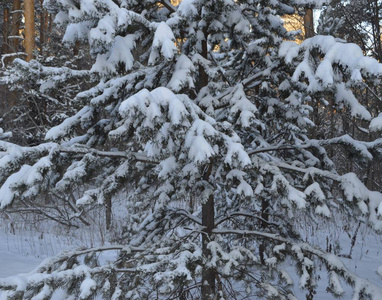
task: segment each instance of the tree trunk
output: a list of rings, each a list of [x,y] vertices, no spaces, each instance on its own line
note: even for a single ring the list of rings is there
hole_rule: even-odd
[[[202,237],[202,249],[203,255],[207,260],[211,254],[207,246],[211,239],[212,231],[214,228],[214,221],[215,217],[214,210],[214,195],[212,189],[206,203],[202,204],[202,226],[204,227]],[[209,300],[214,299],[215,293],[216,283],[215,285],[216,272],[214,269],[206,268],[204,265],[202,275],[201,300]],[[200,64],[199,69],[199,90],[208,85],[208,75]],[[202,51],[201,55],[206,59],[208,55],[207,38],[208,35],[206,31],[204,33],[205,38],[202,42]],[[203,179],[207,184],[212,171],[212,161],[203,175]]]
[[[29,61],[33,59],[33,52],[35,48],[35,30],[34,9],[34,0],[25,0],[24,2],[24,6],[25,28],[25,49],[27,56],[26,60]]]
[[[315,35],[314,28],[313,9],[309,8],[308,7],[305,11],[304,20],[304,27],[305,39],[312,37]]]
[[[3,55],[4,54],[10,53],[9,43],[8,39],[9,31],[9,21],[10,15],[9,8],[5,8],[3,14],[3,42],[1,51]]]
[[[261,217],[262,219],[261,224],[261,228],[265,230],[268,226],[269,218],[269,209],[270,203],[268,199],[262,199],[261,210]],[[266,260],[265,253],[265,246],[264,242],[260,242],[259,248],[259,252],[260,260],[261,264],[265,265],[265,258]]]
[[[51,34],[53,26],[53,18],[51,14],[49,14],[48,29],[49,35]]]
[[[19,51],[20,39],[20,29],[22,16],[21,11],[21,4],[20,0],[13,0],[12,22],[12,30],[11,34],[12,38],[10,41],[11,47],[13,52],[15,52],[15,53]]]
[[[112,220],[112,201],[111,197],[108,197],[105,204],[106,214],[106,229],[108,232],[111,228]]]
[[[202,238],[202,246],[203,256],[207,258],[210,256],[210,250],[206,247],[210,241],[211,234],[214,227],[214,196],[212,191],[207,201],[207,202],[202,205],[202,225],[204,228]],[[210,300],[214,298],[215,292],[215,281],[216,273],[214,269],[204,267],[202,273],[202,290],[201,288],[202,296],[202,300]]]
[[[199,68],[199,90],[200,90],[208,84],[208,75],[205,71],[203,66],[200,65]],[[205,58],[207,59],[208,55],[208,50],[207,41],[207,33],[205,32],[204,34],[205,38],[202,42],[202,51],[201,55]]]
[[[374,14],[372,22],[373,26],[374,40],[374,46],[377,60],[380,62],[382,61],[382,49],[381,38],[381,34],[380,25],[381,27],[379,14],[380,12],[380,8],[378,4],[378,0],[374,0]]]
[[[80,44],[79,40],[76,40],[76,41],[73,48],[73,55],[76,56],[79,54]]]
[[[43,10],[43,0],[40,0],[41,9],[40,16],[40,54],[43,55],[43,49],[45,44],[46,34],[46,12],[44,8]]]

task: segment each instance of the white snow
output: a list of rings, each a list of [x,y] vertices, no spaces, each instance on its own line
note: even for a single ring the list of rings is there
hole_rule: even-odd
[[[308,91],[314,92],[335,85],[337,92],[337,102],[344,102],[351,110],[353,116],[358,116],[369,121],[371,117],[367,110],[359,103],[350,90],[345,87],[345,83],[337,83],[343,81],[334,68],[336,64],[345,72],[349,72],[353,82],[363,82],[363,74],[375,75],[379,76],[382,72],[382,64],[380,64],[374,59],[369,57],[365,57],[360,47],[355,44],[338,42],[333,36],[327,36],[317,35],[317,36],[304,40],[301,45],[295,43],[290,41],[284,41],[279,48],[279,55],[284,59],[287,64],[291,64],[296,60],[301,60],[298,63],[293,75],[292,80],[298,82],[301,76],[307,78],[309,82],[308,87]],[[323,58],[316,69],[312,62],[311,55],[313,48],[323,54]]]
[[[78,113],[73,116],[68,118],[61,124],[57,126],[50,129],[47,133],[45,139],[48,140],[54,140],[62,138],[67,135],[72,131],[75,126],[79,124],[82,116],[88,113],[92,110],[92,108],[88,106],[83,107]]]
[[[135,46],[135,35],[131,34],[124,37],[116,36],[110,50],[105,54],[98,54],[95,62],[92,67],[91,72],[97,72],[103,74],[108,74],[112,73],[117,72],[117,66],[123,62],[125,71],[130,70],[133,66],[134,60],[133,56],[131,52]]]
[[[347,89],[344,83],[341,83],[336,85],[337,90],[336,93],[336,101],[345,103],[350,109],[351,111],[351,115],[354,116],[359,117],[366,120],[371,120],[371,115],[367,109],[362,105],[360,104],[350,89]]]
[[[157,59],[162,55],[166,60],[171,60],[177,52],[177,49],[175,45],[175,37],[171,29],[165,22],[161,22],[157,28],[155,33],[154,38],[152,45],[152,48],[149,59],[149,64],[154,64]]]
[[[187,87],[188,88],[194,88],[193,76],[189,76],[194,72],[195,72],[195,67],[192,62],[187,56],[182,54],[178,59],[176,64],[175,67],[174,73],[172,77],[167,86],[167,87],[175,92],[179,92],[183,88]]]
[[[193,16],[197,14],[198,12],[194,4],[195,0],[182,0],[178,8],[177,12],[182,16],[188,17],[188,18]]]
[[[372,119],[369,126],[370,131],[378,131],[382,130],[382,113],[378,113],[380,114],[375,118]]]
[[[22,273],[26,273],[31,271],[38,266],[41,262],[43,258],[37,258],[29,253],[23,253],[18,249],[17,245],[22,242],[18,236],[10,234],[6,234],[0,230],[0,278],[3,278],[16,275]]]
[[[12,133],[10,132],[4,132],[4,131],[0,126],[0,140],[3,139],[4,139],[12,137]]]

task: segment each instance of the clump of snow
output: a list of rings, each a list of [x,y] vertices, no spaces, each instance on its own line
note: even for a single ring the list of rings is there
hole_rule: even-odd
[[[19,194],[13,190],[18,186],[25,185],[26,189],[22,194],[27,197],[35,196],[39,192],[38,188],[35,184],[40,182],[44,179],[43,172],[51,166],[51,162],[48,157],[44,157],[39,160],[32,166],[28,165],[23,165],[20,170],[10,175],[0,189],[0,208],[2,209],[7,206],[11,204],[13,200]]]
[[[196,7],[195,8],[195,4],[197,4],[197,1],[193,0],[182,0],[179,5],[177,11],[181,16],[188,17],[188,18],[194,16],[198,14],[198,11]]]
[[[338,42],[334,37],[318,35],[314,37],[307,39],[300,45],[289,41],[284,41],[279,48],[279,56],[283,58],[287,64],[291,64],[295,61],[299,61],[292,77],[292,81],[299,81],[301,77],[308,79],[308,91],[314,92],[323,90],[334,86],[336,89],[336,101],[345,103],[350,109],[353,116],[358,116],[366,120],[372,119],[369,112],[359,103],[353,94],[346,86],[343,82],[343,78],[337,74],[337,70],[341,68],[341,72],[348,72],[353,82],[363,82],[363,74],[374,75],[378,76],[382,74],[382,64],[378,63],[375,59],[364,56],[360,47],[354,44]],[[324,57],[316,68],[311,57],[311,51],[318,50]]]
[[[295,42],[291,41],[284,41],[280,46],[279,51],[279,55],[280,57],[284,57],[285,61],[289,64],[291,63],[293,59],[297,57],[300,49],[299,45]]]
[[[332,271],[330,271],[329,274],[329,286],[332,292],[337,296],[341,296],[344,294],[344,290],[341,284],[340,279],[336,273]]]
[[[372,119],[369,126],[369,130],[372,131],[381,131],[382,129],[382,113],[380,113],[376,118]]]
[[[172,77],[167,86],[169,88],[175,92],[179,92],[180,91],[184,88],[194,88],[193,76],[189,76],[194,72],[195,72],[195,67],[193,63],[186,55],[182,54],[178,59],[176,64],[175,67],[174,73]]]
[[[46,140],[56,140],[64,137],[68,135],[73,129],[76,126],[80,123],[81,119],[84,115],[89,114],[92,110],[91,106],[86,106],[83,108],[77,113],[75,115],[64,120],[64,122],[57,126],[50,129],[47,133],[45,137]]]
[[[292,0],[292,4],[293,3],[297,5],[305,5],[316,8],[319,8],[326,4],[327,4],[331,1],[329,0]]]
[[[3,139],[4,139],[12,137],[12,133],[10,132],[4,132],[4,131],[0,126],[0,140]]]
[[[174,156],[170,156],[170,157],[164,160],[160,163],[160,169],[161,169],[158,175],[158,177],[162,178],[166,178],[167,177],[169,173],[173,172],[177,167],[178,165]]]
[[[235,116],[239,115],[239,116],[236,122],[238,124],[245,128],[251,127],[252,123],[251,121],[255,120],[255,113],[257,112],[257,108],[247,97],[244,91],[244,88],[242,84],[238,84],[234,89],[232,93],[227,96],[223,98],[223,101],[227,101],[231,104],[229,112],[229,115],[232,120],[234,120]]]
[[[351,115],[357,117],[359,117],[366,120],[371,120],[371,115],[369,111],[362,105],[360,104],[354,95],[351,90],[347,89],[344,83],[341,83],[336,85],[336,101],[345,103],[350,109],[351,111]]]
[[[166,60],[170,60],[174,57],[177,52],[177,49],[175,45],[175,37],[171,29],[165,22],[161,22],[157,28],[153,39],[152,48],[149,59],[149,64],[154,64],[161,54]]]
[[[131,52],[135,46],[135,36],[132,34],[123,37],[119,36],[116,36],[110,50],[104,54],[98,54],[95,62],[92,67],[91,72],[97,72],[101,74],[108,74],[117,72],[117,66],[122,63],[126,72],[133,67],[134,58]]]
[[[92,291],[96,288],[97,284],[95,280],[94,280],[89,277],[87,277],[81,284],[80,288],[81,292],[79,297],[81,298],[79,299],[87,299],[92,295]]]
[[[194,121],[191,128],[187,134],[185,138],[185,146],[189,148],[189,158],[193,160],[198,163],[205,161],[209,158],[215,154],[215,152],[212,147],[210,143],[206,139],[206,137],[212,137],[216,135],[217,131],[208,123],[204,121],[199,119],[199,120]]]
[[[88,38],[88,34],[90,30],[94,25],[94,23],[95,22],[86,20],[81,22],[68,24],[63,38],[63,42],[66,43],[72,43],[76,41],[77,40],[84,40]],[[56,18],[60,16],[58,14]]]

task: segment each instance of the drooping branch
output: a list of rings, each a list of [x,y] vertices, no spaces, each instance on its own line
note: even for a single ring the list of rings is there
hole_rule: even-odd
[[[327,171],[312,167],[306,168],[302,168],[295,166],[293,166],[284,162],[278,162],[274,161],[270,164],[279,168],[305,174],[318,175],[318,176],[333,180],[334,181],[340,183],[342,182],[342,178],[341,175],[336,174],[329,171]]]
[[[373,157],[369,151],[377,151],[380,147],[382,150],[382,139],[377,139],[372,142],[359,141],[355,140],[350,136],[346,134],[342,136],[324,140],[315,140],[313,139],[308,142],[304,144],[291,145],[285,144],[274,146],[259,148],[252,150],[247,151],[248,155],[252,155],[266,152],[277,151],[305,149],[315,147],[335,145],[342,145],[349,146],[353,149],[360,151],[364,157],[371,159]]]
[[[183,209],[172,209],[171,212],[171,214],[184,216],[185,217],[189,220],[199,225],[202,225],[202,220],[199,218],[195,216],[194,216],[185,210]]]
[[[355,293],[362,294],[360,293],[365,293],[368,295],[382,295],[382,288],[365,279],[358,276],[354,273],[349,270],[339,258],[335,255],[314,247],[306,243],[297,243],[293,241],[289,240],[278,235],[264,232],[256,231],[239,230],[225,229],[215,229],[211,232],[214,234],[225,235],[232,235],[255,236],[262,238],[269,239],[276,242],[284,243],[289,245],[295,249],[299,249],[313,255],[317,257],[325,263],[328,271],[334,271],[339,274],[352,285],[355,289]]]
[[[146,250],[146,249],[139,247],[134,247],[119,245],[112,245],[110,246],[103,246],[91,248],[83,250],[73,251],[65,251],[56,257],[48,261],[43,265],[37,268],[36,272],[42,273],[46,271],[50,268],[50,266],[67,261],[72,258],[91,253],[99,252],[114,251],[125,251],[130,253],[133,252],[142,252]]]

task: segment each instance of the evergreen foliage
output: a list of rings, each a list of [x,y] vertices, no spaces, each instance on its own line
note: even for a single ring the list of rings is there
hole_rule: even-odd
[[[365,53],[374,57],[380,62],[382,58],[382,52],[381,43],[382,39],[381,32],[382,8],[382,1],[378,0],[355,0],[351,1],[335,0],[330,2],[330,5],[326,6],[323,11],[318,29],[321,34],[328,34],[338,36],[350,42],[358,44]]]
[[[293,37],[283,26],[280,16],[294,13],[296,7],[322,5],[324,1],[222,0],[184,0],[175,7],[169,1],[100,0],[45,0],[46,7],[56,15],[56,22],[65,29],[64,42],[71,46],[77,41],[89,44],[94,63],[89,71],[45,67],[34,61],[27,63],[17,59],[16,67],[41,74],[37,82],[42,93],[60,86],[68,79],[92,76],[95,86],[77,93],[72,102],[77,112],[46,133],[45,141],[31,148],[0,140],[0,205],[2,209],[44,194],[54,196],[81,187],[76,203],[79,208],[97,203],[105,206],[109,229],[113,229],[112,208],[114,198],[123,195],[128,212],[125,218],[124,231],[118,242],[102,247],[67,252],[46,261],[31,274],[0,280],[0,288],[9,299],[91,299],[96,296],[106,299],[253,299],[260,297],[271,299],[295,299],[292,288],[296,284],[313,296],[315,284],[314,274],[319,261],[326,266],[329,276],[328,292],[342,296],[341,278],[354,287],[354,299],[380,299],[382,289],[350,272],[335,255],[303,242],[296,226],[298,213],[313,218],[332,218],[332,210],[340,210],[345,216],[368,224],[377,231],[382,232],[382,194],[368,189],[354,173],[340,174],[326,148],[335,144],[364,163],[381,157],[382,138],[370,142],[358,141],[347,135],[330,138],[311,136],[316,126],[310,117],[316,108],[325,109],[330,106],[371,123],[373,131],[382,129],[381,117],[375,117],[357,100],[353,91],[363,83],[378,84],[382,74],[382,65],[372,58],[364,57],[361,49],[354,44],[347,44],[330,36],[317,36],[306,40],[300,45],[290,41]],[[285,261],[293,261],[299,281],[295,283],[285,268]]]

